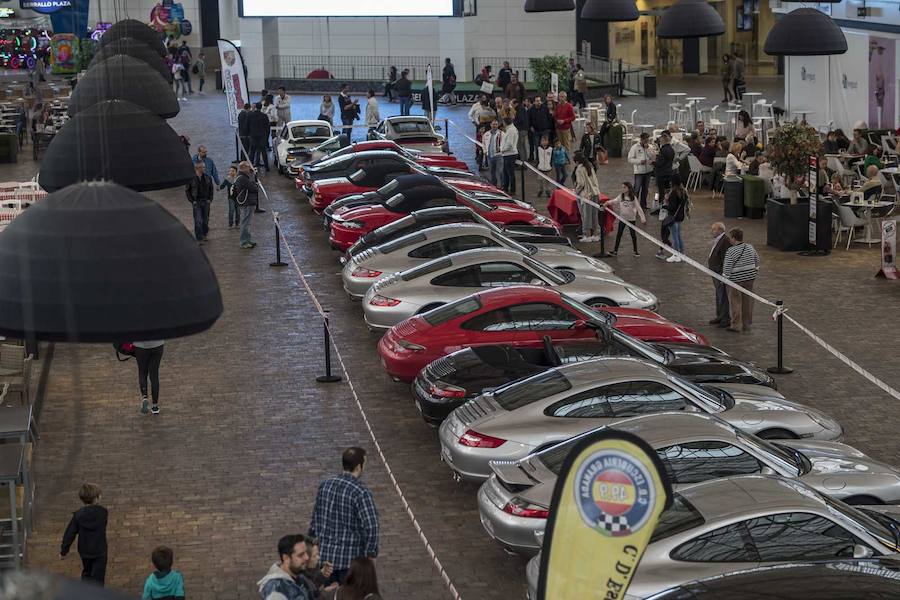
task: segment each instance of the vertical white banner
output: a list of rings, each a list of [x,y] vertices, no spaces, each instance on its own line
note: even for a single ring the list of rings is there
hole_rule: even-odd
[[[896,256],[897,244],[896,240],[897,234],[897,222],[890,219],[884,219],[882,222],[882,265],[878,275],[890,279],[898,279],[898,272],[896,266]]]
[[[558,99],[559,87],[559,76],[556,72],[551,73],[551,77],[550,92],[554,99]]]
[[[434,111],[435,97],[433,85],[433,77],[431,64],[428,64],[426,71],[426,92],[428,96],[430,113],[429,117],[432,122],[434,121]]]
[[[231,41],[218,38],[217,42],[221,61],[223,90],[225,91],[228,108],[229,122],[232,127],[238,127],[238,115],[243,108],[245,103],[249,101],[249,96],[242,58],[238,50]]]

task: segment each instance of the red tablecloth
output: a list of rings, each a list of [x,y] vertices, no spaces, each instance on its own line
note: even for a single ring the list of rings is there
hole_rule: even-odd
[[[547,209],[550,216],[555,220],[562,225],[580,225],[581,221],[575,193],[570,190],[557,188],[551,195],[548,204]],[[608,232],[614,231],[616,219],[610,213],[605,213],[604,229]],[[604,203],[610,199],[601,193],[599,202]]]

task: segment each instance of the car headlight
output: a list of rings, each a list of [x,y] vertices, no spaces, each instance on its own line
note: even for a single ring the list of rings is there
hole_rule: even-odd
[[[812,411],[808,413],[811,419],[825,430],[838,430],[839,427],[836,421],[825,416]]]
[[[634,297],[644,302],[654,302],[654,296],[648,292],[643,290],[639,288],[634,288],[626,286],[626,290]]]

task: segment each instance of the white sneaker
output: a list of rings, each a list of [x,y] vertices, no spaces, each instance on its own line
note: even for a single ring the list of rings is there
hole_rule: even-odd
[[[675,255],[672,255],[666,259],[666,262],[673,263],[681,262],[681,259]]]

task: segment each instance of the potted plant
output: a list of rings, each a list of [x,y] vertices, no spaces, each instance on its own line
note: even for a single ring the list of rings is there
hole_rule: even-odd
[[[767,244],[786,251],[804,250],[808,247],[809,223],[809,199],[798,201],[799,190],[806,188],[809,174],[809,158],[820,154],[822,145],[819,135],[814,129],[805,124],[794,121],[786,123],[769,132],[769,145],[767,149],[767,156],[774,172],[783,178],[784,186],[788,191],[789,198],[778,198],[767,200]]]
[[[539,92],[544,96],[551,91],[551,73],[556,73],[559,78],[559,89],[564,91],[568,89],[570,76],[568,61],[566,57],[561,55],[547,55],[540,58],[530,58],[530,74],[533,78]]]

